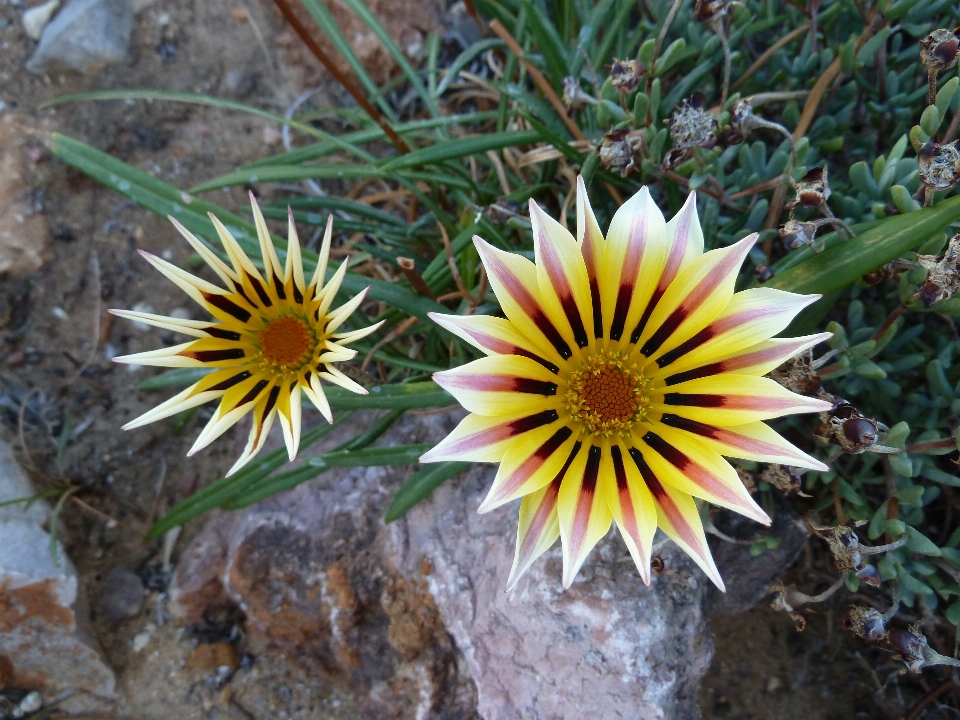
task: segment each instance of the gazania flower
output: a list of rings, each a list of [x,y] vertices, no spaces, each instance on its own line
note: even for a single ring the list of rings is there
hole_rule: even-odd
[[[366,290],[336,309],[330,309],[347,269],[347,260],[324,285],[332,234],[332,215],[328,220],[315,273],[308,285],[305,281],[296,229],[291,211],[286,262],[281,265],[259,207],[250,194],[262,254],[264,273],[259,271],[217,217],[209,214],[231,264],[227,264],[171,216],[174,225],[219,277],[225,288],[216,286],[146,252],[139,252],[157,269],[213,315],[214,321],[194,321],[123,310],[110,310],[113,314],[198,338],[181,345],[115,358],[117,362],[170,367],[204,367],[213,371],[187,389],[124,426],[130,430],[217,398],[221,399],[218,408],[187,455],[191,455],[208,445],[249,412],[254,416],[246,448],[227,475],[243,467],[262,448],[275,418],[279,418],[290,460],[295,459],[301,432],[301,391],[331,423],[331,410],[320,383],[321,378],[359,394],[368,392],[336,368],[333,363],[352,359],[357,352],[344,346],[375,331],[380,324],[348,332],[336,332],[363,301]]]
[[[825,470],[825,466],[782,438],[762,421],[787,414],[826,410],[828,403],[792,393],[763,374],[830,335],[772,340],[802,308],[817,299],[762,287],[734,293],[735,276],[757,236],[705,253],[693,194],[673,221],[666,223],[645,187],[617,211],[605,238],[600,231],[581,180],[578,184],[576,239],[531,201],[530,208],[536,263],[473,238],[505,317],[434,315],[433,320],[483,351],[488,356],[434,376],[471,414],[421,460],[499,462],[498,473],[479,512],[486,512],[521,497],[516,554],[507,589],[560,537],[563,551],[563,585],[568,588],[589,552],[615,521],[644,581],[649,583],[651,545],[657,527],[684,549],[722,590],[723,586],[706,542],[695,497],[725,507],[765,524],[770,522],[723,456]]]

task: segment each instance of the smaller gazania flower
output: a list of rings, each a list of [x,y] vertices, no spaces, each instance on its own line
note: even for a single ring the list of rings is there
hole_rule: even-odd
[[[231,264],[227,264],[171,216],[173,224],[224,283],[225,290],[142,250],[141,255],[212,315],[215,321],[196,321],[123,310],[110,310],[116,315],[192,336],[198,339],[172,347],[114,358],[115,362],[168,367],[203,367],[213,370],[195,384],[124,426],[123,430],[139,427],[218,398],[221,403],[187,455],[194,455],[251,412],[254,418],[246,447],[227,475],[234,473],[251,460],[262,447],[275,419],[279,418],[290,460],[295,458],[300,440],[302,392],[331,423],[331,410],[320,383],[321,378],[361,395],[368,392],[332,364],[354,358],[357,352],[344,346],[375,331],[381,323],[354,331],[336,332],[365,299],[365,290],[338,308],[330,309],[346,272],[349,258],[324,285],[332,235],[332,215],[328,219],[315,273],[309,284],[305,282],[296,228],[290,211],[288,243],[285,266],[281,264],[260,210],[251,192],[251,199],[265,271],[261,274],[223,224],[211,212],[210,216]]]
[[[645,187],[618,210],[605,237],[599,230],[582,179],[578,181],[576,238],[530,201],[535,261],[495,248],[478,237],[473,239],[505,317],[431,315],[435,322],[480,349],[486,356],[433,377],[470,412],[452,433],[421,458],[422,462],[467,461],[500,463],[481,513],[521,498],[516,553],[507,589],[559,538],[563,553],[563,586],[570,586],[589,552],[615,522],[646,584],[650,582],[652,542],[658,527],[692,557],[719,588],[724,586],[707,545],[696,497],[768,525],[771,520],[750,495],[725,456],[826,471],[826,466],[785,440],[763,421],[782,416],[830,409],[830,403],[792,393],[765,375],[788,359],[829,337],[829,333],[797,338],[775,338],[802,308],[819,298],[760,287],[734,293],[736,275],[758,235],[705,253],[693,194],[676,217],[667,224]]]

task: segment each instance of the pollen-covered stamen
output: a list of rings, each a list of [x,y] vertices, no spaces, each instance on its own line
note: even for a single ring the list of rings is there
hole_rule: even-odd
[[[315,340],[310,329],[304,321],[292,315],[284,315],[271,320],[258,334],[258,338],[262,357],[265,362],[283,369],[295,369],[309,358],[315,344]]]
[[[567,390],[564,396],[566,408],[574,420],[580,422],[589,433],[608,437],[612,435],[623,436],[629,433],[631,427],[644,417],[649,403],[646,394],[648,382],[638,368],[625,354],[614,351],[602,351],[587,359],[569,377]]]

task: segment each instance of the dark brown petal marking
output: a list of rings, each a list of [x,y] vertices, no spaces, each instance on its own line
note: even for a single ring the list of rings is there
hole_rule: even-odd
[[[612,340],[619,341],[623,334],[625,322],[633,292],[633,286],[628,284],[620,284],[618,291],[610,334]]]
[[[252,302],[243,287],[241,283],[237,281],[231,281],[232,286],[238,295],[242,297],[251,307],[255,307],[255,303]]]
[[[277,275],[273,275],[273,283],[279,299],[284,300],[286,299],[286,295],[282,280]]]
[[[264,307],[272,307],[272,301],[261,282],[254,276],[248,272],[246,274],[247,279],[256,292]]]
[[[270,383],[266,380],[260,380],[232,409],[235,409],[244,405],[256,399],[260,394]]]
[[[636,448],[630,448],[628,451],[635,464],[640,472],[645,483],[653,495],[657,502],[662,504],[665,500],[669,502],[669,497],[661,484],[643,457],[642,453]]]
[[[181,356],[190,357],[201,362],[215,362],[229,360],[241,359],[245,357],[244,350],[239,348],[233,348],[231,349],[215,350],[187,351],[179,353]]]
[[[554,347],[562,358],[568,359],[573,355],[568,345],[557,330],[542,311],[538,309],[532,309],[530,316],[532,321]]]
[[[721,373],[727,370],[727,366],[725,362],[715,362],[703,366],[678,373],[668,377],[665,381],[666,386],[670,386],[691,380]]]
[[[281,389],[280,386],[274,386],[271,390],[268,397],[261,417],[265,420],[275,406]]]
[[[526,378],[513,378],[513,385],[512,390],[515,392],[551,396],[556,394],[558,387],[556,383]]]
[[[215,327],[205,328],[205,332],[212,337],[233,341],[238,341],[241,337],[240,333]]]
[[[204,292],[202,295],[205,301],[224,312],[230,315],[241,322],[246,322],[252,317],[250,313],[222,295]]]
[[[581,441],[576,441],[572,447],[569,455],[563,466],[559,471],[551,483],[551,487],[555,487],[558,491],[563,478],[564,477],[573,461],[578,455],[582,445]]]
[[[714,427],[697,421],[681,417],[671,414],[664,414],[661,418],[661,422],[668,426],[687,431],[694,434],[713,439],[716,439],[721,433],[720,429]]]
[[[654,433],[648,432],[642,438],[648,445],[682,473],[694,463],[686,455]]]
[[[312,370],[307,370],[304,375],[304,381],[307,386],[310,386],[312,374]]]
[[[725,403],[725,397],[721,395],[711,394],[677,393],[666,393],[664,396],[664,404],[669,405],[699,407],[723,407]]]
[[[681,305],[668,317],[641,349],[641,352],[648,357],[652,356],[683,322],[688,315],[688,311],[685,307]]]
[[[627,478],[620,446],[614,445],[611,448],[611,453],[618,490],[621,493],[628,490]]]
[[[554,374],[558,374],[559,370],[558,366],[537,355],[526,350],[525,349],[514,346],[510,354],[512,354],[528,358],[536,362]]]
[[[590,279],[590,291],[592,303],[593,322],[595,339],[603,339],[603,329],[601,305],[599,287],[596,277],[594,277]]]
[[[601,448],[597,446],[591,446],[588,452],[588,457],[584,473],[584,477],[581,489],[581,494],[588,494],[592,496],[595,492],[599,474],[599,469],[601,458]]]
[[[293,296],[295,303],[302,305],[304,301],[304,296],[297,285],[294,279],[292,290]]]
[[[247,371],[244,371],[209,388],[208,391],[217,391],[226,390],[251,377],[251,373]]]
[[[546,462],[549,458],[572,434],[572,430],[565,426],[559,429],[545,442],[534,453],[535,457],[541,461],[541,463]]]
[[[580,349],[587,346],[588,342],[588,336],[578,307],[575,300],[571,294],[563,294],[560,298],[561,305],[570,324],[574,334],[575,341]]]
[[[707,326],[692,337],[657,359],[658,366],[662,368],[672,363],[681,357],[692,351],[715,336],[717,331],[711,326]]]
[[[556,421],[560,418],[555,410],[548,410],[507,423],[507,427],[510,437],[538,428]]]
[[[637,325],[631,335],[631,342],[634,343],[638,342],[654,309],[666,290],[665,286],[656,289],[650,299]]]

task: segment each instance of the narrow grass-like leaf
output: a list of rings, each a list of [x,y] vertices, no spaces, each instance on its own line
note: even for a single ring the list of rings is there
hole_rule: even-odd
[[[432,381],[376,386],[369,388],[369,395],[358,395],[342,388],[336,387],[324,388],[332,409],[361,409],[366,408],[403,409],[444,407],[455,404],[454,398]]]
[[[460,71],[464,68],[479,55],[491,49],[505,46],[499,38],[492,38],[479,41],[464,49],[445,70],[445,75],[433,93],[435,97],[439,98],[459,76]]]
[[[484,153],[491,150],[498,150],[508,147],[531,144],[540,140],[540,134],[533,130],[525,130],[488,134],[441,142],[414,152],[391,159],[380,166],[384,172],[432,164]]]
[[[801,293],[826,293],[853,283],[859,278],[914,248],[935,233],[943,232],[950,224],[960,221],[960,196],[944,200],[932,207],[893,217],[845,242],[839,243],[819,254],[815,254],[772,278],[765,286]]]
[[[463,462],[446,462],[425,464],[410,476],[397,492],[388,508],[384,518],[386,523],[395,521],[404,515],[417,504],[426,498],[441,484],[469,467],[471,463]]]
[[[201,193],[226,187],[269,182],[286,182],[307,179],[321,180],[326,179],[390,179],[399,180],[380,168],[370,165],[358,165],[343,163],[328,164],[280,165],[267,165],[248,170],[236,170],[204,182],[190,189],[191,193]],[[431,184],[445,185],[470,191],[474,188],[471,183],[449,175],[408,171],[404,175],[412,181],[425,181]]]
[[[154,390],[175,387],[183,387],[194,384],[214,370],[200,366],[199,368],[178,368],[166,371],[140,382],[136,387],[140,390]]]
[[[223,477],[194,493],[191,497],[174,507],[150,528],[146,535],[147,540],[158,537],[172,528],[183,524],[209,510],[227,502],[253,484],[261,480],[288,461],[287,448],[278,448],[253,461],[230,477]],[[342,424],[353,414],[347,411],[337,416],[332,424],[324,424],[304,434],[300,443],[301,452]]]

